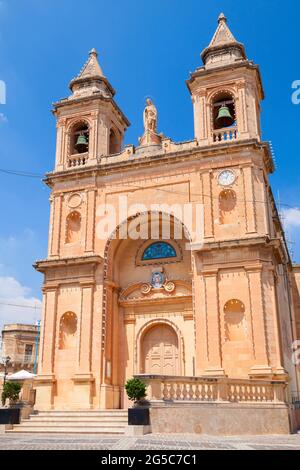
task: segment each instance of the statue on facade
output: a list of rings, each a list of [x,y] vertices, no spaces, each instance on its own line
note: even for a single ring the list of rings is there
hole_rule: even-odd
[[[139,140],[140,145],[156,145],[161,143],[161,135],[158,135],[157,130],[157,118],[158,114],[155,106],[152,102],[150,98],[146,98],[146,105],[143,114],[144,132],[143,136]]]
[[[149,98],[146,100],[146,104],[143,115],[145,133],[146,131],[150,131],[156,133],[157,133],[157,110],[155,106]]]

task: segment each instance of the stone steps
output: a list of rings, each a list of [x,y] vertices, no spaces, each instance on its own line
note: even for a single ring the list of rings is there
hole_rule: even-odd
[[[53,410],[47,411],[36,412],[27,419],[22,421],[19,425],[14,425],[12,429],[5,432],[9,433],[39,433],[90,434],[124,434],[127,423],[127,411],[121,410],[82,410],[77,411]]]
[[[82,417],[74,416],[58,416],[54,417],[46,416],[41,417],[39,416],[32,416],[31,414],[29,423],[37,423],[50,422],[48,423],[57,422],[83,422],[81,421],[88,422],[99,422],[99,418],[94,416],[86,416]],[[127,416],[114,416],[113,419],[114,423],[123,423],[127,424]],[[101,417],[101,422],[106,423],[110,423],[112,419],[110,415]]]

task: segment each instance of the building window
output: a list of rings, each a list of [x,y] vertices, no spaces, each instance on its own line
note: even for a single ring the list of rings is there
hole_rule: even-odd
[[[73,211],[67,216],[66,225],[66,237],[65,239],[66,243],[75,243],[79,241],[80,241],[81,229],[81,216],[79,212],[75,211]]]
[[[25,347],[24,363],[28,363],[32,362],[32,358],[33,346],[32,344],[26,344]]]
[[[225,336],[225,341],[242,341],[246,339],[245,313],[245,308],[244,304],[240,301],[236,299],[231,299],[225,304],[224,309]]]
[[[176,251],[173,246],[168,243],[164,242],[155,242],[146,248],[142,256],[142,261],[154,260],[158,259],[169,258],[176,258],[177,256]]]
[[[221,192],[219,196],[219,203],[220,219],[220,223],[223,224],[237,223],[236,204],[236,192],[230,189],[226,189]]]
[[[66,312],[61,318],[60,322],[59,333],[59,349],[73,349],[76,345],[77,319],[76,314],[72,312]]]

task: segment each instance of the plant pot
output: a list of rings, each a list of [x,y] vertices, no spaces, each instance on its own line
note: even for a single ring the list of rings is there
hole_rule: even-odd
[[[11,425],[20,423],[20,408],[2,408],[4,409],[0,409],[0,424],[11,424]]]
[[[148,426],[150,423],[150,419],[149,408],[135,407],[133,408],[129,408],[128,411],[128,425],[139,425]]]

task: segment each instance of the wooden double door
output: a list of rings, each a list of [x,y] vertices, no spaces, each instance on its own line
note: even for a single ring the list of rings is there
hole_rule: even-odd
[[[142,355],[141,366],[141,373],[149,374],[168,375],[179,375],[179,362],[178,339],[174,329],[167,325],[162,324],[160,325],[154,326],[146,332],[142,340],[142,346],[141,351]]]

